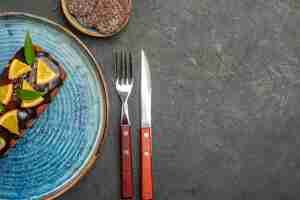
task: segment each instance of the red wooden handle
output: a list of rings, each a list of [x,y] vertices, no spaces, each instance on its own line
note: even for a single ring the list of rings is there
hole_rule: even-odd
[[[141,174],[140,172],[141,178],[141,200],[153,200],[153,188],[152,167],[152,132],[151,128],[142,128],[140,134],[140,156],[141,168],[140,166]]]
[[[121,132],[120,136],[121,146],[121,180],[122,184],[121,189],[121,198],[124,199],[133,199],[134,194],[133,189],[133,183],[132,162],[132,151],[131,132],[131,128],[127,125],[121,125]]]

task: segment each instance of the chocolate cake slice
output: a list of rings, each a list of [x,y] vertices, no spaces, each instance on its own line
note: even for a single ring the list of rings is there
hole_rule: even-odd
[[[32,127],[34,123],[58,94],[59,89],[62,85],[67,76],[63,66],[59,63],[48,53],[40,47],[29,42],[29,46],[25,41],[25,46],[19,49],[0,74],[0,156],[2,156],[11,148],[15,146],[18,140],[25,134],[26,130]]]

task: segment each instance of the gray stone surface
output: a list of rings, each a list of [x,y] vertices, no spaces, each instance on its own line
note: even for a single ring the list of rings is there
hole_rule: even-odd
[[[110,200],[119,198],[118,126],[120,106],[116,93],[113,89],[111,77],[112,71],[112,49],[120,47],[130,47],[135,53],[135,59],[141,46],[147,50],[151,62],[153,82],[154,156],[155,200],[218,200],[296,200],[300,199],[300,139],[299,128],[300,108],[298,104],[300,97],[300,0],[135,0],[134,5],[134,13],[126,30],[113,38],[105,40],[92,38],[76,33],[94,53],[98,61],[104,65],[103,69],[110,88],[111,112],[109,135],[103,149],[103,155],[88,176],[84,177],[80,183],[60,198],[66,200],[86,199],[90,200],[97,199]],[[25,11],[46,17],[69,27],[59,10],[58,0],[1,0],[0,11]],[[135,88],[130,104],[132,118],[134,122],[134,141],[135,157],[134,168],[136,189],[138,197],[138,136],[139,119],[138,88]]]

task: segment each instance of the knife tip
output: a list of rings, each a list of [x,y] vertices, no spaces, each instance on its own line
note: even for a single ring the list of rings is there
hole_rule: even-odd
[[[143,48],[141,50],[141,55],[144,56],[145,56],[145,52]]]

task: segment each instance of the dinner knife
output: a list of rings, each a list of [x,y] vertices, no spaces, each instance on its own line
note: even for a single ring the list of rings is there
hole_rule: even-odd
[[[140,170],[141,200],[153,200],[153,189],[152,166],[152,139],[151,116],[151,75],[148,60],[144,50],[142,48],[141,53],[141,85],[140,89],[141,99],[141,119],[140,142]]]

